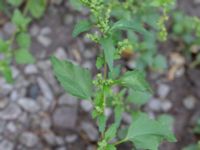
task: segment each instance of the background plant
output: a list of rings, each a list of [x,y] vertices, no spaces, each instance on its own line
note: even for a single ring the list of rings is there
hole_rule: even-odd
[[[172,14],[172,32],[170,36],[173,41],[177,42],[177,43],[179,46],[179,51],[184,54],[189,62],[191,62],[190,67],[195,67],[199,65],[200,61],[200,52],[199,54],[200,46],[199,38],[200,36],[200,22],[199,18],[195,17],[189,16],[180,11],[174,11]]]
[[[8,82],[12,82],[13,81],[12,76],[10,65],[14,58],[17,64],[35,63],[35,60],[29,50],[31,45],[31,38],[28,32],[28,26],[33,21],[31,20],[40,18],[43,14],[45,10],[47,4],[46,0],[11,0],[3,1],[5,0],[0,0],[0,11],[4,12],[11,20],[11,21],[15,26],[15,31],[12,36],[8,39],[0,39],[0,55],[2,56],[0,60],[0,72],[5,78]]]
[[[122,71],[120,65],[116,66],[114,62],[121,58],[123,52],[127,50],[133,49],[133,47],[143,46],[149,47],[145,44],[149,42],[153,45],[151,40],[166,40],[167,33],[164,24],[167,19],[167,11],[171,8],[173,1],[154,0],[150,3],[145,0],[143,4],[138,1],[128,0],[123,2],[115,0],[106,1],[102,0],[81,0],[83,5],[89,8],[91,14],[90,19],[80,21],[75,27],[73,34],[74,38],[84,31],[92,31],[86,36],[97,44],[101,50],[102,50],[97,59],[96,66],[100,72],[96,75],[93,81],[90,71],[68,61],[63,61],[59,60],[55,57],[51,58],[55,75],[66,91],[75,96],[81,99],[88,100],[93,104],[94,108],[92,112],[92,116],[97,122],[101,135],[99,139],[98,146],[98,150],[115,150],[119,144],[126,142],[132,142],[133,149],[147,149],[156,150],[163,140],[167,140],[173,142],[176,140],[170,128],[171,120],[168,116],[162,116],[154,120],[150,119],[147,114],[137,111],[139,110],[134,111],[129,106],[131,97],[129,94],[129,101],[126,97],[128,91],[133,91],[132,95],[138,95],[138,99],[144,96],[144,99],[150,95],[152,91],[150,86],[145,78],[145,72],[143,72],[143,67],[136,66],[134,70],[130,71]],[[136,17],[138,13],[142,13],[146,14],[148,10],[154,10],[161,11],[161,14],[152,26],[151,28],[148,28],[150,24],[146,23],[144,18]],[[120,127],[123,112],[129,112],[132,116],[132,123],[128,126],[124,128]],[[105,109],[108,107],[114,109],[114,121],[111,125],[107,123],[108,119],[105,114]],[[119,8],[120,13],[126,16],[118,16],[116,12]],[[133,13],[129,15],[135,8],[140,8]],[[119,91],[114,90],[115,87],[120,87]],[[76,6],[81,7],[78,2],[74,4]],[[151,32],[154,28],[158,32]],[[158,35],[154,39],[155,33]],[[128,36],[129,32],[132,34]],[[117,135],[121,132],[120,136]]]

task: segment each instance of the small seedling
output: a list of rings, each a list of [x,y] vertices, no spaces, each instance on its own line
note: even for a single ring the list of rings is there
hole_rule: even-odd
[[[46,6],[46,0],[7,0],[6,2],[4,1],[0,1],[0,11],[8,11],[5,9],[11,7],[13,11],[12,12],[11,16],[10,16],[12,24],[14,24],[16,29],[12,36],[8,39],[4,40],[5,39],[0,39],[0,55],[2,56],[0,59],[0,73],[4,76],[8,83],[9,82],[13,82],[12,74],[11,70],[10,65],[13,61],[14,58],[17,64],[21,64],[34,63],[35,59],[32,55],[29,50],[31,45],[31,37],[28,32],[28,28],[29,24],[34,20],[32,19],[37,19],[41,17],[43,14],[45,10]]]

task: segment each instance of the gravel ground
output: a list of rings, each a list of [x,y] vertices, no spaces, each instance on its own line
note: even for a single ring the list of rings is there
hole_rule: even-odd
[[[65,92],[59,85],[54,77],[49,59],[49,55],[55,55],[61,59],[69,59],[96,72],[94,64],[97,52],[96,47],[91,44],[88,40],[83,37],[74,39],[70,36],[75,22],[88,15],[86,10],[83,15],[72,10],[67,3],[60,1],[56,1],[54,5],[49,6],[48,10],[43,18],[33,23],[30,27],[30,32],[33,41],[31,49],[37,60],[36,64],[21,66],[13,64],[12,69],[15,83],[11,85],[6,83],[2,77],[0,80],[0,150],[96,150],[95,146],[99,135],[97,128],[91,118],[90,113],[92,109],[92,105],[86,101],[81,101]],[[144,109],[153,117],[161,113],[167,113],[172,114],[175,118],[175,123],[174,128],[179,142],[174,144],[164,144],[159,150],[181,150],[182,146],[197,140],[190,130],[196,119],[200,117],[200,113],[198,109],[200,105],[200,93],[199,95],[200,82],[194,82],[199,78],[200,70],[191,70],[184,68],[179,73],[174,81],[168,81],[165,74],[160,75],[152,73],[148,76],[155,90],[155,94]],[[14,29],[11,23],[7,22],[0,29],[0,37],[7,39],[11,35]],[[190,12],[185,6],[190,7],[186,1],[181,1],[180,8],[185,8]],[[130,116],[124,114],[123,120],[128,123]],[[196,0],[195,4],[199,6],[200,2]],[[192,9],[192,13],[196,13],[196,9]],[[126,149],[124,144],[120,149]]]

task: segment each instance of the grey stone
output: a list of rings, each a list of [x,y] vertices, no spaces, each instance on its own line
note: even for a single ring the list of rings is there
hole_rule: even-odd
[[[86,52],[85,50],[83,54],[86,59],[90,59],[94,58],[95,55],[94,50],[86,50]]]
[[[166,100],[162,102],[161,107],[164,112],[165,112],[169,111],[172,107],[172,103],[170,101]]]
[[[65,129],[70,128],[74,128],[75,125],[77,120],[77,108],[75,107],[60,107],[56,109],[53,115],[53,125],[58,128],[63,128]]]
[[[17,91],[15,90],[13,90],[10,95],[10,100],[12,101],[16,101],[19,97],[19,95]]]
[[[16,30],[16,29],[15,25],[10,22],[8,22],[4,24],[3,29],[8,35],[12,35]]]
[[[36,25],[32,25],[30,28],[30,32],[31,36],[35,37],[36,36],[39,34],[40,28]]]
[[[97,141],[98,139],[98,132],[96,128],[90,123],[86,122],[82,122],[81,125],[81,129],[85,132],[88,137],[90,141]]]
[[[15,79],[20,75],[20,71],[14,66],[12,66],[11,69],[12,73],[12,77]]]
[[[38,72],[38,70],[36,66],[32,64],[30,64],[26,66],[24,70],[24,73],[28,75],[35,74],[39,73]]]
[[[161,100],[156,98],[153,98],[149,101],[148,106],[149,108],[154,111],[160,111],[161,109]]]
[[[31,132],[25,132],[21,134],[20,138],[20,142],[26,146],[30,148],[33,147],[39,143],[39,139],[38,136],[37,136]]]
[[[46,82],[47,80],[49,84],[52,88],[52,89],[55,93],[59,93],[62,92],[60,86],[55,78],[55,77],[52,70],[50,68],[49,70],[45,70],[43,74],[45,79],[46,79]]]
[[[62,137],[58,136],[56,136],[56,144],[59,145],[64,145],[65,143],[64,139]]]
[[[70,14],[66,14],[64,17],[64,23],[67,25],[71,25],[73,22],[74,18],[75,17]]]
[[[49,110],[51,107],[51,105],[52,107],[54,103],[55,105],[55,101],[53,104],[53,101],[50,101],[46,99],[46,98],[42,96],[38,96],[37,100],[42,110],[45,111]]]
[[[106,108],[104,114],[106,115],[104,116],[110,117],[112,113],[112,109],[110,108]]]
[[[14,143],[11,143],[13,142],[6,140],[4,140],[0,142],[0,150],[14,150]]]
[[[190,110],[194,108],[195,106],[196,101],[197,101],[195,97],[191,96],[186,97],[183,101],[183,105],[184,105],[186,109]]]
[[[93,108],[93,106],[91,102],[86,100],[81,100],[80,104],[82,109],[86,112],[90,112]]]
[[[49,130],[51,127],[52,123],[50,117],[46,116],[42,118],[40,123],[40,127],[44,130]]]
[[[33,114],[29,115],[29,117],[31,124],[30,123],[31,128],[34,128],[35,129],[39,127],[41,123],[41,117],[37,114]]]
[[[18,77],[14,85],[14,87],[18,90],[22,90],[19,88],[24,88],[25,87],[26,88],[30,83],[30,81],[26,80],[24,76],[22,76],[22,75]]]
[[[46,61],[38,61],[37,63],[37,67],[44,71],[45,70],[49,70],[51,67],[51,62],[48,60],[44,60]]]
[[[40,35],[46,36],[47,35],[51,33],[52,31],[50,27],[43,27],[40,31]]]
[[[5,99],[0,99],[0,109],[2,109],[6,107],[8,105],[9,101],[10,100],[3,98]]]
[[[46,47],[50,46],[52,41],[51,40],[49,37],[41,35],[40,34],[37,38],[38,42],[40,43],[45,47]]]
[[[43,134],[44,141],[45,140],[48,144],[53,146],[56,145],[56,137],[54,133],[50,131]]]
[[[163,99],[166,98],[170,91],[170,87],[168,85],[164,84],[160,84],[158,87],[158,91],[156,92],[158,92],[158,96]]]
[[[200,4],[200,0],[194,0],[195,5],[196,4]]]
[[[18,120],[19,122],[24,124],[25,125],[29,124],[29,117],[27,113],[28,112],[23,112],[18,118]]]
[[[59,98],[59,102],[57,102],[61,105],[77,106],[78,102],[77,98],[66,93]]]
[[[46,99],[50,101],[54,100],[53,99],[53,94],[51,89],[48,84],[43,78],[39,77],[37,78],[37,82],[41,90],[41,91]]]
[[[0,86],[1,84],[0,89],[0,95],[6,95],[10,93],[13,89],[13,85],[7,83],[4,78],[0,78]]]
[[[60,147],[56,148],[56,150],[67,150],[67,148],[65,147]]]
[[[183,76],[185,72],[185,68],[184,67],[180,67],[182,68],[179,68],[176,72],[175,76],[178,78],[182,77]]]
[[[6,121],[4,120],[0,120],[0,133],[4,133],[3,132],[5,129],[6,125]]]
[[[90,61],[86,61],[83,65],[83,67],[88,69],[92,69],[93,66],[91,62]]]
[[[15,133],[17,132],[17,128],[15,123],[13,122],[9,122],[6,127],[8,131]]]
[[[67,59],[67,55],[64,48],[60,47],[58,48],[57,48],[54,55],[58,58],[62,60],[63,60]]]
[[[78,138],[79,137],[75,134],[71,134],[73,135],[68,135],[65,137],[65,141],[68,143],[72,143],[76,141]]]
[[[122,120],[127,123],[130,124],[132,122],[132,118],[129,114],[124,112],[122,115]]]
[[[88,150],[96,150],[97,149],[96,146],[90,145],[85,149]]]
[[[136,68],[137,64],[136,65],[136,61],[131,59],[130,62],[129,60],[127,64],[130,69],[132,69]]]
[[[26,111],[31,113],[35,113],[39,111],[40,110],[40,106],[38,105],[36,101],[30,98],[28,98],[22,97],[24,98],[21,98],[18,100],[18,104]]]
[[[0,111],[0,119],[6,120],[10,120],[17,119],[21,113],[22,112],[20,108],[17,104],[13,103],[10,103],[6,108]]]

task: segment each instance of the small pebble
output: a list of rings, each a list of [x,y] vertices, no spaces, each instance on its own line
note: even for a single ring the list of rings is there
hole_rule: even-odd
[[[161,107],[164,112],[165,112],[169,111],[172,107],[172,103],[169,101],[166,100],[162,102]]]
[[[82,109],[86,112],[90,112],[92,110],[93,106],[91,102],[86,100],[81,100],[80,104]]]
[[[11,143],[13,142],[6,140],[4,140],[0,142],[0,150],[14,150],[14,143]]]
[[[161,105],[161,100],[154,98],[150,100],[148,104],[148,106],[151,110],[156,111],[160,111],[161,109],[162,103]]]
[[[4,24],[3,29],[8,35],[12,35],[16,30],[16,29],[15,25],[10,22],[8,22]]]
[[[196,99],[196,98],[192,96],[190,96],[186,97],[183,101],[183,105],[184,105],[186,109],[191,110],[195,107]]]
[[[160,84],[158,87],[158,91],[157,92],[159,97],[163,99],[166,98],[170,91],[170,87],[168,85],[164,84]]]
[[[71,134],[73,135],[68,135],[65,137],[65,141],[68,143],[72,143],[76,141],[78,138],[79,137],[75,134]]]
[[[96,128],[90,123],[86,122],[82,122],[81,125],[82,130],[86,133],[90,141],[97,141],[98,139],[98,132]]]
[[[73,96],[66,93],[64,95],[60,96],[58,104],[59,102],[60,105],[64,105],[75,106],[79,103],[78,102],[77,98]]]
[[[37,74],[38,72],[38,70],[36,66],[32,64],[30,64],[26,66],[24,70],[25,74],[29,75],[33,74]]]
[[[26,146],[30,148],[33,147],[38,144],[39,140],[39,138],[34,134],[30,132],[25,132],[21,134],[20,138],[20,142]]]
[[[23,97],[25,98],[21,98],[18,100],[18,104],[26,111],[31,113],[35,113],[39,111],[40,110],[40,106],[38,105],[36,101],[30,98],[27,98]]]
[[[37,38],[38,42],[39,42],[45,47],[46,47],[50,46],[51,42],[52,42],[50,38],[42,35],[39,35]]]
[[[59,59],[63,60],[67,59],[67,55],[65,49],[61,47],[60,47],[58,48],[57,48],[54,55]]]

